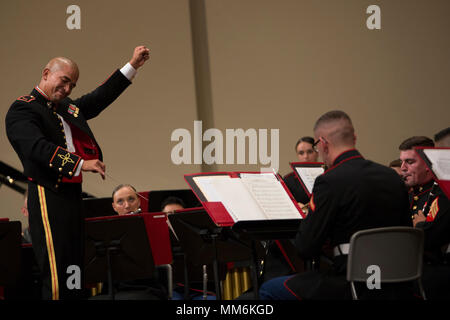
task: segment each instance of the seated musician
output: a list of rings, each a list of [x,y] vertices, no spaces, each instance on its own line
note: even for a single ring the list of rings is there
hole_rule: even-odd
[[[314,138],[306,136],[299,139],[295,145],[295,149],[299,162],[318,162],[318,153],[313,146],[314,142]],[[299,202],[301,207],[302,207],[309,202],[309,197],[298,180],[294,172],[290,172],[290,173],[284,176],[283,179],[286,185],[289,189],[296,201]]]
[[[162,212],[163,212],[167,214],[171,214],[178,210],[182,210],[186,207],[184,201],[177,197],[171,196],[167,198],[162,202],[161,207]]]
[[[115,212],[119,215],[138,213],[140,212],[140,200],[136,190],[132,185],[126,184],[121,184],[114,189],[112,193],[112,197],[113,201],[112,206]]]
[[[314,270],[283,277],[275,278],[263,284],[260,289],[260,299],[292,300],[299,299],[351,299],[351,290],[346,278],[347,255],[351,236],[358,230],[382,227],[411,225],[407,192],[401,179],[393,170],[381,165],[365,159],[355,148],[356,138],[352,122],[348,115],[342,111],[330,111],[320,117],[314,127],[315,144],[321,158],[329,168],[325,173],[317,178],[314,185],[308,215],[301,223],[296,236],[296,246],[299,254],[304,260],[319,256],[325,243],[334,248],[333,267],[327,271]],[[385,294],[392,289],[398,289],[398,285],[384,284],[375,294]],[[358,287],[361,296],[367,295],[369,291]]]
[[[318,157],[319,155],[317,151],[313,146],[314,142],[314,138],[307,136],[300,138],[297,142],[295,146],[295,149],[298,159],[299,162],[316,162],[318,161]]]
[[[114,284],[114,288],[117,293],[115,295],[115,299],[120,300],[163,300],[167,299],[167,291],[165,287],[158,278],[157,272],[155,272],[155,276],[150,279],[139,279],[127,281],[121,281]],[[118,215],[135,214],[141,212],[140,205],[140,200],[136,190],[131,184],[120,184],[112,191],[112,206],[114,210]],[[108,291],[107,284],[105,284],[101,290],[101,294],[91,299],[102,299]]]
[[[414,226],[423,230],[425,235],[425,251],[422,281],[425,293],[428,299],[450,299],[450,293],[448,289],[450,286],[450,268],[448,259],[450,239],[450,201],[436,183],[434,183],[433,176],[423,160],[420,158],[413,148],[419,146],[433,146],[433,141],[426,137],[411,137],[400,144],[400,157],[402,160],[402,172],[406,186],[410,189],[410,208]]]

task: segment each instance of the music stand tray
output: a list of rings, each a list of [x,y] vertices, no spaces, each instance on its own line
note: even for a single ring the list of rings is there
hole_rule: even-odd
[[[113,280],[123,281],[128,280],[151,278],[154,274],[154,262],[144,222],[141,215],[125,215],[90,219],[86,219],[85,230],[85,283],[108,282],[110,298],[114,299]]]

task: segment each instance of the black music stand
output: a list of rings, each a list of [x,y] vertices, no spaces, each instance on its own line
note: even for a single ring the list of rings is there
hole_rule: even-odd
[[[15,286],[18,282],[21,269],[21,221],[2,221],[0,224],[0,285],[5,286]]]
[[[182,199],[185,204],[186,208],[200,207],[201,205],[198,200],[194,193],[189,189],[182,189],[178,190],[165,190],[149,191],[148,196],[148,212],[159,212],[162,210],[161,205],[165,199],[172,196]]]
[[[245,240],[250,240],[252,245],[252,257],[254,261],[253,263],[256,264],[257,258],[256,246],[259,240],[269,240],[288,239],[295,238],[297,232],[301,221],[301,219],[282,219],[278,220],[271,220],[249,221],[240,221],[234,224],[230,229],[241,238]],[[257,280],[254,284],[254,288],[255,300],[259,297],[258,283]],[[253,276],[256,277],[256,270],[253,270]]]
[[[301,221],[301,219],[282,219],[278,220],[270,220],[248,221],[239,221],[232,226],[232,230],[238,234],[244,239],[259,240],[287,239],[295,238],[297,232]]]
[[[111,216],[117,215],[112,206],[113,201],[111,197],[105,197],[101,198],[86,198],[82,200],[83,206],[83,214],[84,218],[98,217]]]
[[[221,294],[219,280],[218,264],[221,263],[248,260],[256,252],[261,256],[263,251],[262,246],[255,247],[253,243],[246,241],[239,240],[230,229],[217,226],[203,208],[189,212],[180,212],[169,215],[169,219],[180,241],[180,245],[185,253],[187,259],[194,265],[202,265],[213,264],[216,295],[218,300],[221,300]],[[252,266],[256,271],[256,265]],[[252,258],[252,263],[256,260]],[[255,277],[253,281],[258,281]]]
[[[126,216],[106,217],[94,219],[86,219],[85,230],[85,283],[107,282],[109,291],[108,294],[110,299],[114,300],[114,294],[113,281],[116,280],[120,281],[153,278],[155,268],[151,250],[143,218],[139,216],[130,215]]]

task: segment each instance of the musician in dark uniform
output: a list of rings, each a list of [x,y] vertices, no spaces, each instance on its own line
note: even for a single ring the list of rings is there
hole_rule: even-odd
[[[320,255],[325,244],[334,248],[333,267],[325,272],[313,270],[291,276],[276,278],[261,285],[260,295],[261,299],[280,299],[284,300],[305,299],[351,299],[351,291],[346,279],[346,264],[350,238],[357,231],[370,228],[411,225],[407,191],[399,175],[389,168],[365,159],[355,148],[355,135],[352,123],[347,114],[341,111],[331,111],[319,117],[314,128],[315,142],[320,156],[329,169],[316,179],[311,197],[309,214],[301,223],[296,238],[296,245],[300,256],[306,260]]]
[[[422,278],[425,293],[428,299],[450,299],[450,268],[449,264],[450,246],[450,201],[434,180],[430,170],[414,150],[414,147],[422,146],[433,147],[435,143],[431,139],[421,136],[415,136],[405,140],[399,147],[402,164],[401,168],[405,183],[410,189],[410,208],[414,227],[424,230],[424,262]]]
[[[295,145],[295,149],[299,162],[318,162],[318,153],[313,147],[314,142],[314,138],[306,136],[299,139]],[[284,176],[283,179],[286,185],[292,194],[296,201],[304,205],[309,202],[309,196],[307,192],[306,192],[293,171]]]
[[[105,179],[105,169],[100,148],[86,121],[95,117],[108,106],[130,85],[136,71],[149,57],[149,49],[143,46],[135,47],[132,58],[123,68],[114,72],[106,81],[93,91],[75,100],[71,100],[68,96],[76,85],[79,73],[76,63],[67,58],[60,57],[52,59],[43,70],[40,82],[29,95],[19,97],[11,106],[6,116],[6,130],[8,138],[19,157],[24,168],[24,173],[28,178],[28,199],[29,221],[34,251],[43,277],[43,299],[51,299],[80,298],[81,291],[80,271],[83,265],[82,257],[83,245],[83,218],[81,214],[81,193],[82,171],[99,173]]]
[[[401,175],[406,186],[409,190],[410,210],[412,218],[417,215],[419,210],[422,210],[427,200],[434,183],[432,173],[414,150],[414,147],[420,146],[427,147],[434,147],[434,142],[430,138],[423,136],[415,136],[407,139],[399,145],[401,165]]]

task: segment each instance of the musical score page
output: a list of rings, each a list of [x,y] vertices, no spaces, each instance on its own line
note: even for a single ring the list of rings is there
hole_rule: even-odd
[[[228,176],[200,176],[193,178],[209,202],[214,202],[218,201],[222,203],[235,222],[242,220],[265,220],[267,218],[261,208],[239,178],[232,178]]]
[[[310,194],[312,193],[313,188],[315,180],[319,175],[323,174],[324,170],[322,167],[295,167],[295,168],[297,172],[304,184]]]
[[[261,174],[241,174],[239,178],[233,178],[223,175],[217,176],[199,176],[192,178],[206,198],[208,202],[221,202],[224,206],[235,222],[240,221],[278,219],[298,219],[302,217],[283,187],[273,173]]]
[[[251,193],[264,212],[267,219],[297,219],[302,217],[284,188],[283,187],[280,182],[273,173],[249,174],[242,173],[240,176],[243,183]]]
[[[432,170],[436,176],[439,180],[443,180],[450,181],[450,149],[424,149],[423,151],[432,164]]]

